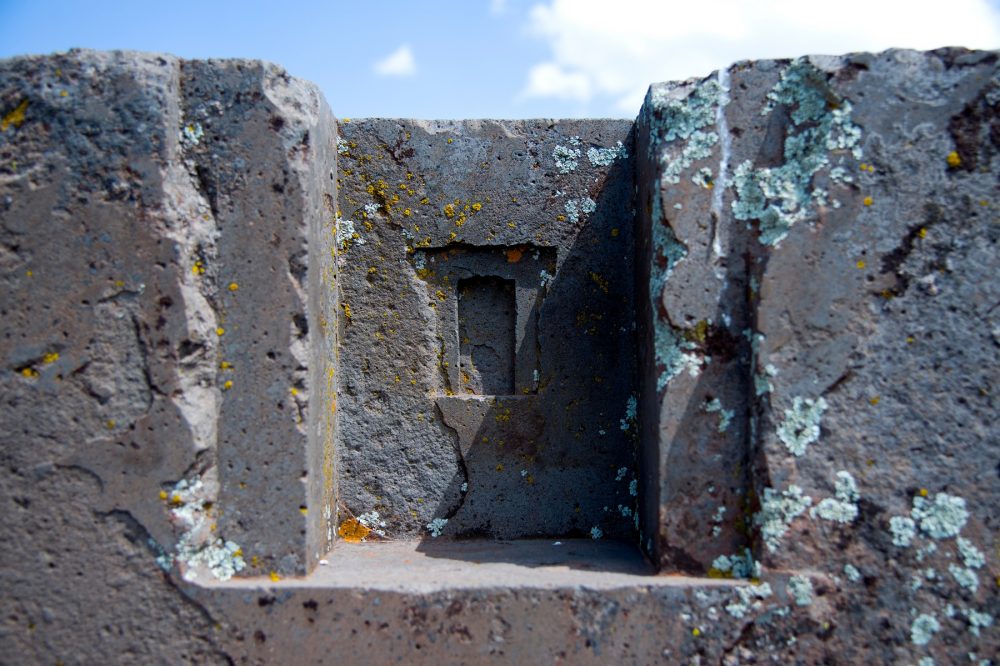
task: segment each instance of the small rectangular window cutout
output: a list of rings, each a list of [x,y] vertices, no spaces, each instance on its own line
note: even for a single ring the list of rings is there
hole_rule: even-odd
[[[517,314],[514,281],[493,277],[477,277],[460,280],[458,287],[459,365],[461,393],[483,395],[510,395],[514,393],[515,379],[515,329]]]

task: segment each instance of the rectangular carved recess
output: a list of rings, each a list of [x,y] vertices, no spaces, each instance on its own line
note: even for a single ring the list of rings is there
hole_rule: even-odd
[[[487,395],[510,395],[514,393],[516,298],[514,281],[490,276],[477,276],[461,280],[458,285],[459,373],[461,380],[461,393]]]
[[[555,263],[555,250],[529,245],[505,246],[477,246],[455,244],[442,248],[419,249],[418,264],[425,266],[436,291],[442,295],[437,303],[438,327],[444,345],[441,394],[488,396],[532,395],[537,393],[540,353],[538,318],[545,291],[539,280],[540,273]]]

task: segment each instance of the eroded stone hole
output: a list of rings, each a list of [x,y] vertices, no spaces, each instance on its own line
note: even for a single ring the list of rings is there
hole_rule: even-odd
[[[496,277],[478,276],[461,280],[458,285],[458,315],[460,392],[467,394],[492,395],[512,395],[515,391],[515,330],[517,315],[515,284],[513,280],[506,280]]]

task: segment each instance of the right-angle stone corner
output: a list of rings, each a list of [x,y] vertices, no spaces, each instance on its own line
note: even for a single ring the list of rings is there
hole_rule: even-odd
[[[997,256],[1000,156],[1000,80],[996,53],[948,49],[925,53],[906,51],[740,63],[705,80],[652,85],[637,122],[638,248],[639,291],[637,305],[642,374],[643,488],[647,547],[662,568],[721,576],[759,577],[759,567],[797,572],[789,585],[799,603],[843,604],[841,622],[879,607],[888,615],[872,636],[900,634],[899,658],[950,655],[947,645],[984,656],[997,653],[996,639],[984,633],[997,607],[996,532],[1000,496],[996,396],[1000,382],[1000,261]]]

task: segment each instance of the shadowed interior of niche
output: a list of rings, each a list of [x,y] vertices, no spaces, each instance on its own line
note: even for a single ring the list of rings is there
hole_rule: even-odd
[[[417,548],[431,557],[507,561],[517,557],[517,540],[546,539],[568,543],[578,539],[622,542],[630,570],[652,573],[637,547],[635,514],[638,501],[632,483],[636,478],[636,425],[627,419],[627,403],[636,386],[634,317],[632,161],[619,160],[595,194],[596,210],[579,220],[574,243],[566,250],[537,245],[426,248],[423,262],[446,296],[436,310],[444,336],[456,333],[454,361],[446,351],[436,403],[442,422],[453,430],[461,469],[451,484],[459,489],[459,501],[440,505],[434,514],[447,520],[438,538],[426,538]],[[497,548],[445,546],[450,540],[491,539]],[[595,252],[595,248],[614,244],[614,252]],[[507,341],[513,338],[517,347],[508,350]],[[453,302],[448,287],[458,293]]]

